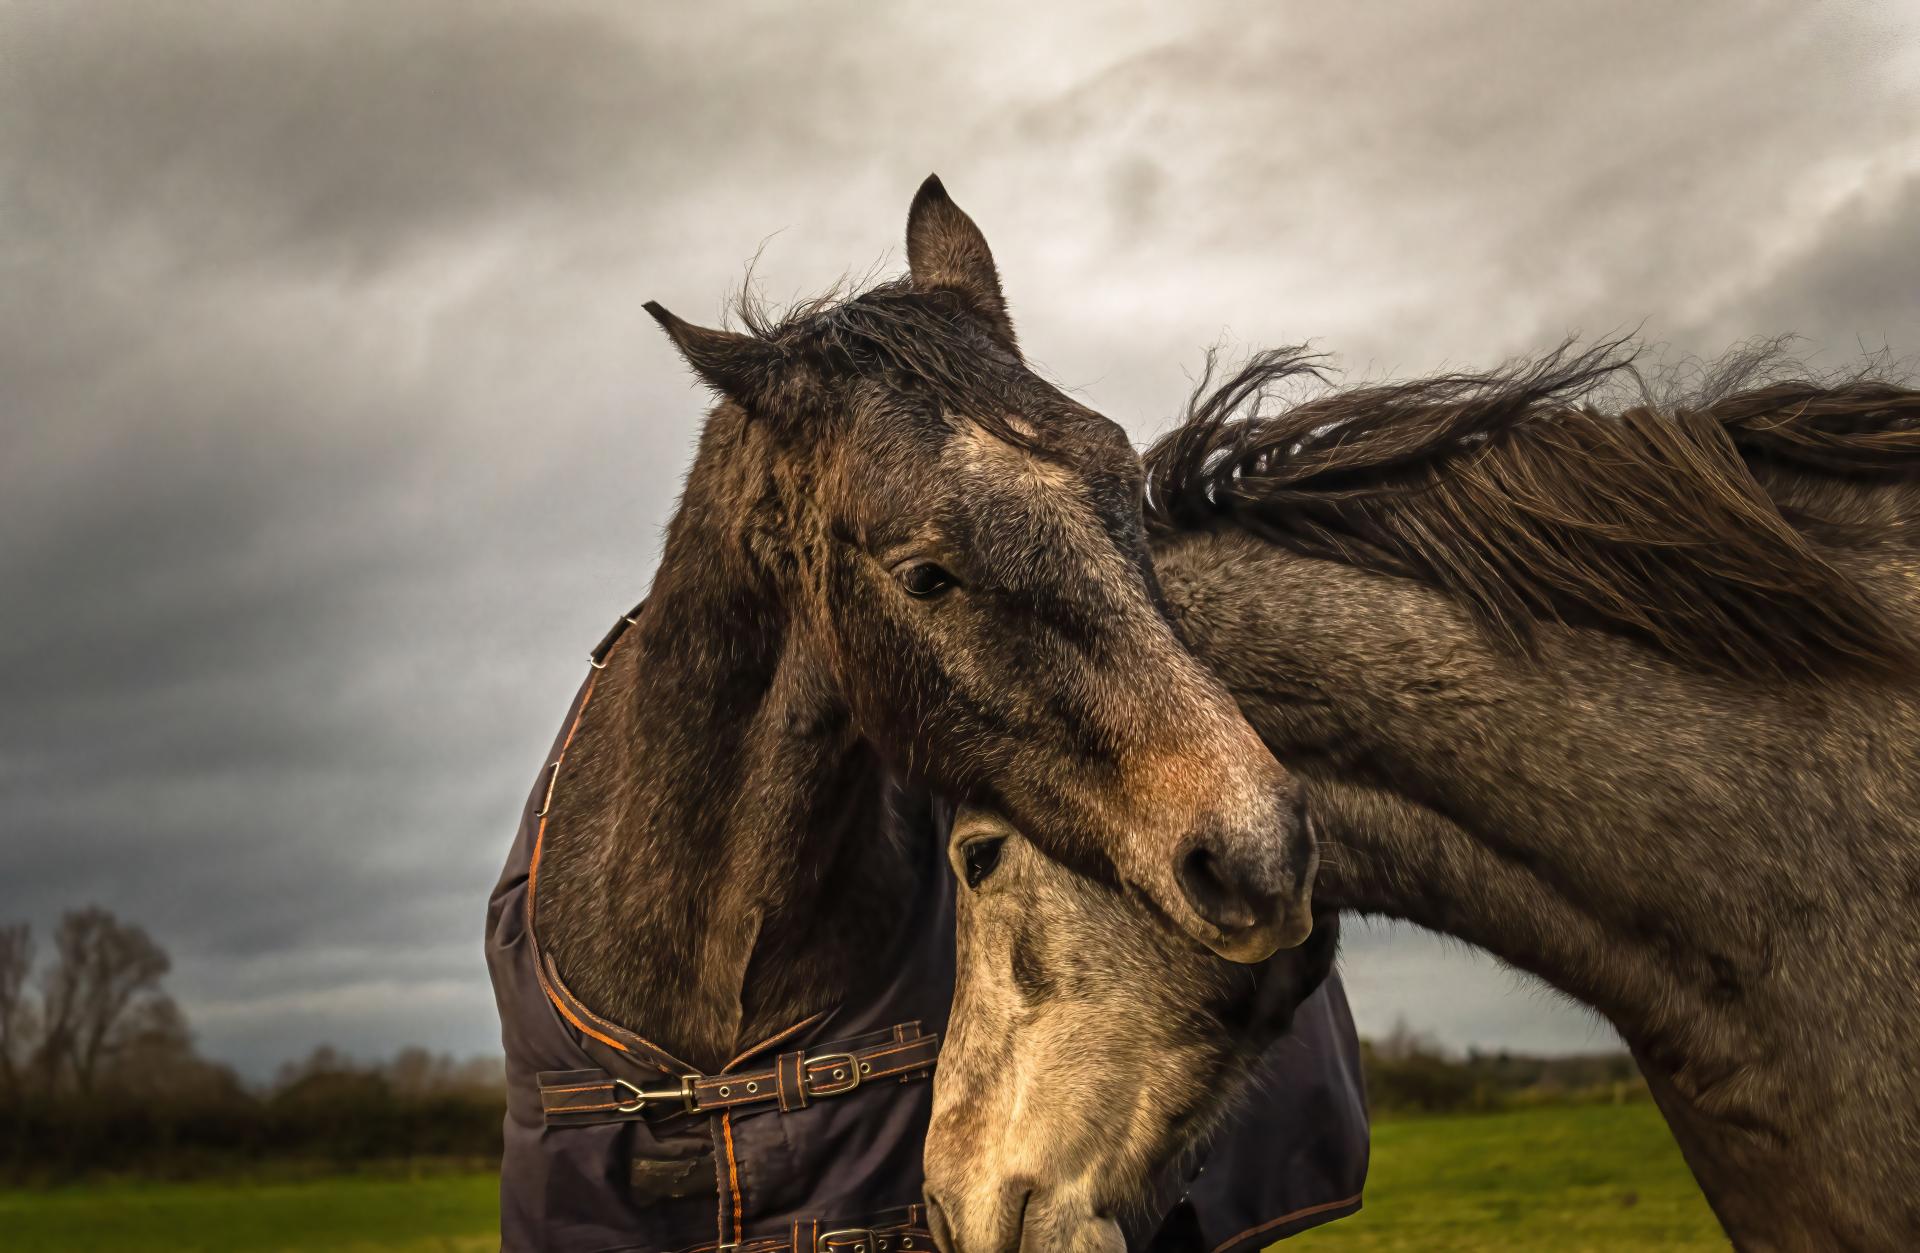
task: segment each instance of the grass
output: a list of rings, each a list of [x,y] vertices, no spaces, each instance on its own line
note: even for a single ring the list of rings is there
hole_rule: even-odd
[[[1727,1246],[1653,1107],[1641,1105],[1542,1108],[1513,1113],[1386,1121],[1375,1127],[1372,1176],[1363,1212],[1278,1246],[1290,1253],[1376,1253],[1390,1249],[1458,1253],[1486,1250],[1725,1250]],[[422,1178],[338,1177],[299,1182],[116,1183],[38,1191],[0,1191],[0,1245],[12,1253],[107,1249],[127,1253],[476,1253],[497,1248],[496,1181],[491,1173],[439,1173]]]
[[[495,1174],[437,1174],[419,1179],[342,1176],[304,1182],[118,1183],[27,1192],[0,1192],[0,1245],[13,1253],[111,1249],[116,1253],[473,1253],[499,1249]]]
[[[1392,1120],[1376,1124],[1365,1206],[1360,1213],[1279,1245],[1289,1253],[1381,1253],[1401,1250],[1444,1253],[1490,1250],[1552,1250],[1556,1253],[1589,1253],[1600,1250],[1727,1250],[1729,1246],[1655,1108],[1646,1102],[1615,1106],[1550,1107],[1496,1114]]]

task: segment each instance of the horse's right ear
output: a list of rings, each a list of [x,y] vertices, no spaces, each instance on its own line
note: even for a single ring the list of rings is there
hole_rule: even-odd
[[[914,286],[922,291],[945,290],[957,293],[985,320],[1005,346],[1017,351],[1013,328],[992,256],[982,232],[970,217],[953,202],[937,175],[929,175],[918,191],[909,210],[906,241],[910,275]]]
[[[786,359],[778,346],[751,335],[697,326],[679,319],[657,302],[649,302],[643,307],[661,325],[691,367],[709,387],[752,412],[771,396],[781,377]]]

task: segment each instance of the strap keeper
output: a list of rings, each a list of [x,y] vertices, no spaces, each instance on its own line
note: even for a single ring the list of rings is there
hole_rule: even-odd
[[[782,1112],[790,1112],[806,1107],[809,1101],[804,1071],[804,1054],[796,1051],[780,1054],[776,1060],[775,1079],[779,1105]]]
[[[892,1031],[897,1042],[904,1043],[920,1039],[923,1033],[919,1019],[895,1025]],[[926,1079],[930,1074],[930,1069],[924,1069],[904,1071],[896,1078],[895,1082],[902,1085]]]

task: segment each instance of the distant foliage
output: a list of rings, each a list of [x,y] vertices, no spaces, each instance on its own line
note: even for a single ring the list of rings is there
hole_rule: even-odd
[[[360,1064],[329,1046],[319,1046],[303,1061],[284,1066],[270,1089],[251,1091],[229,1067],[198,1056],[184,1015],[161,985],[171,960],[147,932],[95,906],[67,913],[56,932],[54,953],[36,980],[34,939],[27,925],[0,926],[0,1183],[48,1182],[101,1173],[178,1177],[243,1169],[347,1169],[429,1159],[498,1157],[505,1077],[498,1058],[460,1062],[413,1047],[384,1063]]]
[[[1374,1116],[1492,1111],[1545,1104],[1623,1103],[1647,1098],[1644,1082],[1628,1054],[1612,1053],[1551,1057],[1469,1051],[1464,1057],[1450,1054],[1429,1037],[1411,1030],[1403,1020],[1379,1041],[1362,1040],[1361,1051],[1369,1107]]]

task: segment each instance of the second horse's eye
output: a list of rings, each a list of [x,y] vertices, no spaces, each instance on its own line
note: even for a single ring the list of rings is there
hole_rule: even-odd
[[[974,840],[964,845],[961,851],[964,867],[964,878],[969,889],[977,888],[993,871],[997,865],[1004,842],[1002,838],[988,837]]]
[[[911,565],[898,575],[903,588],[909,595],[924,599],[934,597],[950,588],[954,584],[951,575],[938,565],[923,562]]]

